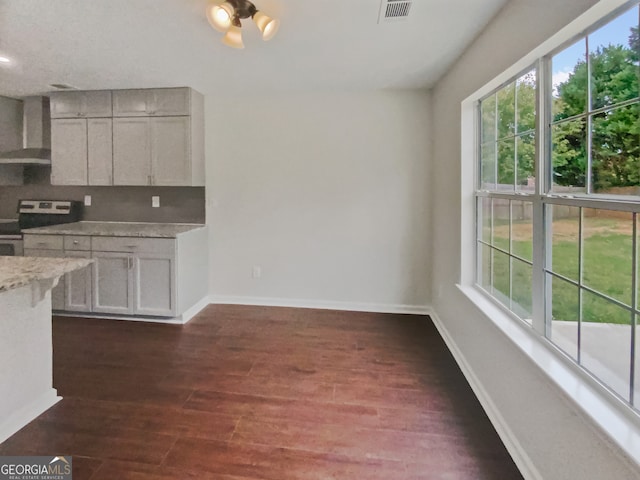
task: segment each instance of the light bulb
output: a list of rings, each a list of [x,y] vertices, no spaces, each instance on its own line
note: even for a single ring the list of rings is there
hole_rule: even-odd
[[[222,8],[217,7],[213,9],[215,20],[216,23],[220,24],[224,24],[230,22],[231,19],[227,11]]]
[[[252,17],[254,22],[262,34],[264,42],[273,38],[277,32],[280,24],[279,20],[270,18],[270,17],[259,11]]]
[[[228,1],[221,4],[214,0],[208,5],[206,12],[208,21],[212,27],[221,32],[227,32],[232,24],[232,19],[235,12],[234,8]]]
[[[0,56],[0,63],[4,63],[6,64],[11,63],[11,61],[8,57],[2,56]]]

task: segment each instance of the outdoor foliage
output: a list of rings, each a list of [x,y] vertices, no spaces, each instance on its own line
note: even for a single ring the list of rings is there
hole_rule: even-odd
[[[640,186],[640,105],[636,103],[619,104],[639,98],[640,92],[639,69],[640,40],[637,28],[633,28],[627,45],[610,45],[597,48],[589,53],[589,67],[586,60],[578,61],[566,81],[558,85],[553,97],[552,152],[553,182],[561,186],[586,187],[588,170],[587,112],[609,107],[613,107],[591,116],[592,183],[594,193],[617,187]],[[535,148],[536,83],[535,73],[529,72],[482,102],[482,182],[486,185],[526,185],[528,178],[534,176]],[[587,93],[591,84],[591,106]]]
[[[599,47],[589,55],[589,69],[586,61],[578,61],[567,81],[558,85],[553,107],[554,123],[585,113],[589,107],[588,102],[589,70],[591,74],[591,111],[610,106],[614,108],[592,116],[592,174],[593,188],[596,192],[615,187],[640,186],[640,110],[638,104],[615,107],[620,103],[639,98],[638,57],[638,29],[633,29],[628,46],[614,45]],[[553,158],[554,182],[560,185],[584,187],[586,183],[587,165],[587,123],[584,117],[556,124],[552,127],[553,135]]]

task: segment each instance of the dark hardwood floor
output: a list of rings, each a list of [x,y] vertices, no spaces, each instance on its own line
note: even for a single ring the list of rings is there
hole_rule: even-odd
[[[54,385],[64,399],[0,446],[0,455],[73,455],[74,480],[167,480],[171,479],[262,480],[310,479],[371,480],[437,479],[444,480],[518,479],[522,478],[428,317],[316,310],[212,305],[186,326],[54,317]]]

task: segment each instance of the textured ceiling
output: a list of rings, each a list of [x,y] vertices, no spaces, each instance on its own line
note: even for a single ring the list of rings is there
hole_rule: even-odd
[[[379,0],[255,0],[257,7],[282,22],[278,35],[269,42],[262,42],[253,23],[244,21],[244,50],[231,49],[220,42],[221,34],[208,25],[204,12],[207,0],[0,0],[0,53],[15,60],[10,66],[0,66],[0,95],[18,97],[50,91],[52,83],[65,83],[81,89],[100,89],[175,86],[190,86],[206,94],[223,92],[315,90],[353,90],[389,88],[427,88],[436,81],[502,6],[506,0],[414,0],[409,20],[378,24]]]

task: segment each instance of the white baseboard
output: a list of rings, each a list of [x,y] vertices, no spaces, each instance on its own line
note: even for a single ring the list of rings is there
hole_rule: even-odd
[[[203,298],[193,306],[186,311],[180,316],[182,325],[188,322],[202,310],[211,303],[209,298],[210,297],[206,296]]]
[[[176,317],[159,317],[137,316],[87,312],[54,311],[53,314],[58,316],[71,317],[93,318],[97,319],[118,320],[145,322],[171,324],[185,324],[201,311],[204,308],[211,303],[209,297],[206,296],[182,314]]]
[[[430,307],[426,305],[386,304],[361,303],[334,301],[328,301],[263,297],[227,296],[211,295],[210,299],[210,303],[215,304],[222,304],[245,305],[286,307],[350,311],[382,313],[414,314],[425,315],[430,311]]]
[[[476,375],[464,355],[455,342],[436,312],[430,309],[428,313],[441,336],[453,356],[498,434],[521,473],[526,480],[544,480],[513,432]]]
[[[32,402],[26,405],[17,411],[10,414],[8,418],[0,424],[0,444],[6,440],[62,399],[57,393],[57,389],[51,388],[42,395]]]
[[[140,322],[171,324],[183,324],[181,317],[141,317],[122,315],[101,313],[83,312],[54,311],[53,316],[82,318],[106,320],[118,320]]]

